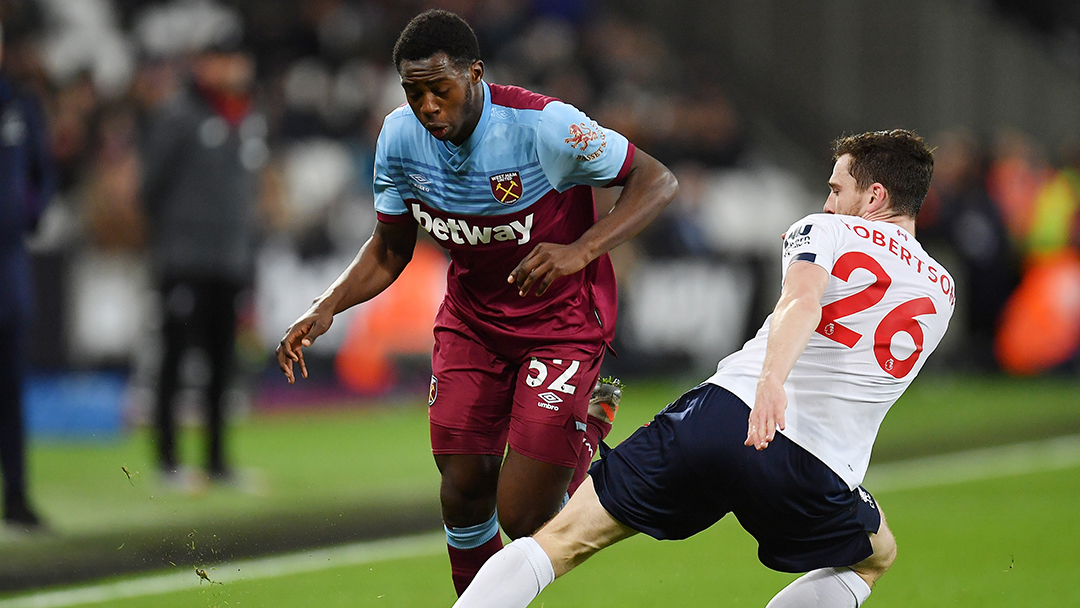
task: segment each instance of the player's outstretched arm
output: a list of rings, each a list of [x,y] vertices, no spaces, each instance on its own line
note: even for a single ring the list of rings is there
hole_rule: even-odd
[[[828,284],[830,274],[823,267],[809,262],[795,261],[788,268],[781,295],[775,308],[770,323],[766,353],[753,407],[749,418],[746,445],[755,447],[759,450],[765,449],[774,438],[776,429],[785,429],[785,413],[787,402],[783,384],[819,324],[821,316],[821,299]]]
[[[374,297],[387,288],[400,274],[411,259],[415,247],[417,228],[415,223],[387,223],[379,221],[374,232],[348,267],[323,294],[314,300],[310,308],[288,328],[276,351],[279,366],[290,383],[295,381],[293,363],[298,363],[303,377],[308,377],[302,347],[310,347],[317,337],[328,331],[335,314]]]
[[[662,211],[674,198],[678,190],[678,183],[673,174],[660,162],[638,149],[635,154],[622,191],[613,209],[573,243],[566,245],[550,243],[539,243],[508,276],[508,283],[517,284],[521,296],[528,294],[535,286],[537,296],[542,295],[556,278],[578,272],[595,259],[638,233]]]

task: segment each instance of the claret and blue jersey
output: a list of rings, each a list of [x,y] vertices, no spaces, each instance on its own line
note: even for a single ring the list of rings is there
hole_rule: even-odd
[[[485,99],[481,118],[469,139],[459,147],[432,137],[406,105],[387,115],[377,144],[374,185],[376,209],[380,222],[415,222],[451,253],[446,302],[456,314],[520,335],[576,335],[591,319],[594,327],[599,322],[608,340],[614,324],[616,292],[610,261],[605,254],[580,273],[558,279],[542,297],[520,297],[515,286],[507,284],[507,276],[538,242],[567,244],[576,240],[597,221],[591,186],[620,185],[627,177],[635,148],[622,135],[602,127],[571,105],[517,87],[483,84]]]

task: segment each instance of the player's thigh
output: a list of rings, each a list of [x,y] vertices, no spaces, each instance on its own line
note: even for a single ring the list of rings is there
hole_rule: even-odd
[[[531,534],[555,515],[564,502],[568,485],[573,473],[573,468],[543,462],[521,454],[511,448],[508,452],[503,464],[498,483],[498,512],[503,531],[512,539]]]
[[[604,347],[598,344],[591,347],[578,345],[554,345],[533,349],[520,365],[514,387],[513,406],[509,427],[508,440],[510,447],[521,455],[546,463],[569,468],[575,467],[584,441],[589,398],[598,375]]]
[[[558,515],[539,530],[534,536],[551,560],[557,577],[566,573],[600,550],[636,534],[637,531],[619,522],[604,509],[598,498],[591,478],[587,478],[578,490]]]
[[[435,345],[432,358],[432,375],[429,396],[429,419],[433,454],[480,454],[500,457],[504,454],[518,368],[517,364],[491,351],[478,337],[465,327],[446,328],[436,326],[435,331]]]

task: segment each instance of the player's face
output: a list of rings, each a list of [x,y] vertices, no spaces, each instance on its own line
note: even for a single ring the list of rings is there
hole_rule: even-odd
[[[872,189],[860,190],[855,179],[850,172],[851,155],[845,154],[836,161],[832,174],[829,180],[830,193],[824,205],[824,212],[843,215],[862,216],[873,195]]]
[[[460,145],[468,139],[479,120],[483,107],[483,98],[480,84],[483,74],[483,62],[477,61],[464,70],[455,66],[444,53],[439,53],[427,59],[415,61],[402,61],[400,67],[401,83],[412,111],[425,128],[436,138]]]

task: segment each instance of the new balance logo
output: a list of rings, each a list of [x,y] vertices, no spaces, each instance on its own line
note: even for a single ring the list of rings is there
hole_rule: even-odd
[[[802,246],[810,242],[810,238],[809,234],[814,225],[808,224],[804,226],[796,229],[785,235],[783,243],[783,248],[785,252],[790,248],[794,248]]]

